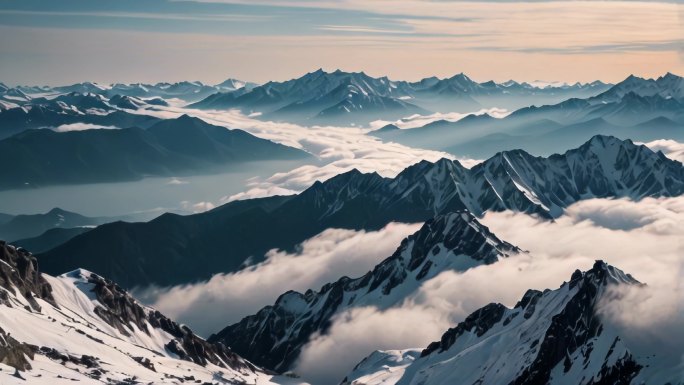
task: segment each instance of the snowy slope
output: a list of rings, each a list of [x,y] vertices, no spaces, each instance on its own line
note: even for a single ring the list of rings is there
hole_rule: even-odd
[[[413,211],[424,210],[436,214],[465,208],[478,216],[487,211],[515,210],[550,217],[561,215],[563,208],[579,200],[597,197],[627,197],[637,200],[649,196],[676,196],[684,193],[684,169],[681,164],[643,146],[636,145],[629,140],[622,141],[614,137],[596,136],[578,148],[546,158],[533,156],[520,150],[502,152],[468,170],[457,162],[443,159],[434,163],[423,161],[404,170],[395,179],[385,179],[373,174],[363,174],[353,171],[314,185],[299,196],[311,200],[314,206],[329,207],[324,216],[342,215],[346,205],[351,205],[355,200],[364,199],[366,208],[377,203],[379,213],[392,210],[402,212],[411,207]]]
[[[482,264],[490,264],[521,250],[500,240],[468,212],[443,214],[429,221],[417,232],[404,240],[394,254],[382,262],[364,276],[354,279],[344,277],[325,285],[317,292],[310,290],[305,293],[288,292],[279,297],[274,306],[269,306],[212,336],[208,340],[223,342],[239,354],[258,364],[282,372],[290,369],[303,347],[314,333],[326,331],[335,315],[347,309],[371,305],[383,310],[399,304],[426,281],[445,271],[463,271]]]
[[[72,383],[76,381],[83,383],[173,383],[188,382],[233,384],[238,383],[291,383],[290,379],[274,378],[220,345],[207,343],[188,328],[177,324],[153,309],[143,307],[114,283],[84,270],[77,270],[58,277],[42,275],[37,271],[36,259],[26,251],[2,243],[0,250],[0,341],[0,384],[44,383],[49,384]]]
[[[682,379],[681,368],[670,368],[666,371],[650,369],[650,364],[660,360],[657,356],[636,356],[612,327],[603,323],[597,313],[597,304],[610,285],[640,285],[633,277],[598,260],[592,269],[583,273],[577,270],[568,282],[563,283],[559,289],[543,291],[529,290],[512,310],[500,304],[490,304],[474,312],[454,328],[448,330],[439,341],[433,343],[423,350],[375,352],[361,362],[345,380],[344,384],[366,385],[383,384],[420,385],[463,384],[553,384],[584,385],[609,384],[614,385],[679,383]]]

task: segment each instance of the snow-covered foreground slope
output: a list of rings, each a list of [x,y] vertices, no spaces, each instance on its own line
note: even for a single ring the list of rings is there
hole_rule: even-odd
[[[500,304],[492,303],[474,312],[454,328],[448,330],[439,341],[431,343],[425,350],[416,350],[375,352],[358,364],[343,382],[348,385],[401,384],[439,385],[444,384],[564,384],[570,385],[671,384],[684,383],[684,367],[663,367],[657,363],[665,357],[632,350],[614,327],[603,321],[600,315],[600,301],[616,292],[611,290],[620,285],[641,285],[634,278],[618,269],[598,260],[590,271],[584,272],[576,271],[568,282],[563,283],[557,290],[529,290],[512,310]]]
[[[500,259],[521,252],[517,247],[500,240],[468,212],[458,212],[438,216],[426,222],[419,231],[404,239],[394,254],[383,261],[366,274],[356,279],[345,277],[325,285],[318,291],[309,290],[304,294],[292,291],[282,294],[273,306],[269,306],[210,337],[209,341],[219,341],[231,347],[234,351],[260,365],[282,372],[292,369],[303,348],[315,334],[326,332],[333,322],[335,316],[346,310],[368,306],[384,309],[399,305],[425,282],[446,271],[464,271],[479,265],[494,263]]]
[[[36,259],[28,252],[3,243],[0,247],[0,384],[22,384],[99,383],[182,383],[243,384],[296,383],[294,379],[271,376],[238,356],[222,345],[209,343],[197,336],[187,327],[179,325],[153,309],[143,307],[114,283],[85,270],[77,270],[58,277],[40,274],[37,270]]]

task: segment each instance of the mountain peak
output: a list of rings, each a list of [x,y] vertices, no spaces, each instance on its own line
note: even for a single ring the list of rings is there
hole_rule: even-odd
[[[52,215],[56,215],[73,214],[73,213],[62,209],[58,207],[54,207],[56,208],[53,208],[45,214]]]
[[[624,140],[624,141],[614,136],[610,135],[603,135],[599,134],[592,137],[586,144],[590,145],[590,146],[594,147],[598,146],[603,148],[616,145],[627,144],[634,144],[630,139]]]
[[[597,310],[607,284],[639,284],[632,277],[602,261],[596,261],[592,269],[585,272],[577,271],[573,274],[569,289],[566,282],[557,290],[528,290],[513,309],[497,303],[491,303],[473,312],[454,327],[447,330],[438,341],[433,342],[417,356],[413,355],[403,363],[369,364],[360,371],[356,369],[343,384],[380,384],[391,378],[400,378],[408,383],[435,385],[447,383],[547,384],[551,383],[628,384],[644,368],[617,333],[603,324]]]
[[[572,274],[570,281],[570,287],[574,287],[579,281],[591,282],[597,285],[618,284],[640,285],[641,283],[634,278],[632,276],[613,266],[608,264],[602,260],[596,260],[592,268],[584,272],[577,270]]]
[[[371,271],[360,277],[353,279],[346,277],[323,285],[319,291],[310,290],[303,294],[291,291],[280,296],[273,306],[269,306],[210,337],[209,341],[221,341],[251,361],[277,371],[286,371],[296,360],[302,347],[314,333],[325,332],[334,316],[347,309],[373,305],[388,307],[400,303],[406,294],[413,292],[424,282],[446,271],[464,271],[478,265],[493,263],[512,254],[521,253],[520,249],[499,239],[465,209],[436,216],[428,221],[416,232],[405,238],[393,254],[375,266]],[[260,327],[267,324],[273,326],[268,328]]]
[[[658,78],[660,79],[657,80],[676,80],[681,79],[683,78],[671,72],[667,72],[666,74]]]
[[[451,77],[449,80],[455,80],[460,81],[473,82],[465,73],[461,72]]]
[[[467,210],[459,210],[450,213],[439,215],[429,221],[416,233],[408,238],[414,238],[417,244],[436,244],[438,239],[442,241],[446,249],[456,254],[461,253],[473,259],[489,264],[495,262],[501,257],[505,257],[511,254],[522,253],[521,249],[507,242],[501,240],[485,226],[479,222],[475,216]]]

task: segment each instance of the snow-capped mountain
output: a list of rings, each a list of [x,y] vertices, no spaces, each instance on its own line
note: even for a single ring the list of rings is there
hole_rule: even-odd
[[[153,283],[171,285],[206,279],[217,272],[236,271],[249,256],[252,263],[258,263],[269,249],[290,249],[327,228],[378,229],[392,221],[414,223],[427,220],[437,215],[466,209],[478,217],[487,211],[513,210],[550,218],[560,215],[565,207],[580,200],[592,198],[628,198],[636,200],[646,197],[678,196],[684,193],[684,166],[644,146],[612,137],[597,136],[578,148],[546,158],[536,157],[520,150],[503,152],[470,169],[463,167],[459,162],[443,159],[434,163],[423,161],[407,168],[394,178],[385,178],[375,173],[366,174],[353,170],[312,186],[296,196],[263,198],[242,202],[233,202],[206,213],[188,216],[163,216],[149,223],[103,225],[42,254],[46,271],[56,273],[82,267],[108,275],[127,287]],[[163,263],[168,255],[175,255],[177,263],[171,266]],[[132,272],[124,267],[136,265]],[[160,265],[169,270],[160,271]],[[225,231],[234,228],[241,231]]]
[[[547,105],[539,107],[533,106],[516,111],[503,120],[514,124],[516,120],[532,118],[536,120],[547,119],[567,124],[583,122],[593,119],[601,118],[611,123],[628,127],[659,117],[664,117],[684,124],[684,103],[672,97],[665,97],[659,94],[645,95],[633,91],[629,91],[615,100],[608,101],[596,98],[588,99],[571,99],[555,105]]]
[[[248,90],[252,89],[258,85],[258,84],[230,78],[220,83],[215,85],[215,87],[224,92],[229,92],[245,88]]]
[[[456,209],[466,209],[479,216],[488,211],[512,210],[552,217],[560,215],[563,208],[579,200],[591,197],[628,197],[636,200],[649,196],[676,196],[684,193],[684,169],[681,163],[669,159],[660,153],[655,153],[643,145],[636,145],[629,140],[622,141],[613,137],[597,136],[578,148],[546,158],[534,156],[520,150],[502,152],[470,169],[463,167],[459,162],[443,159],[434,163],[423,161],[404,170],[394,179],[382,178],[374,174],[362,174],[353,171],[333,178],[325,183],[318,182],[299,196],[311,200],[314,207],[327,208],[322,217],[345,216],[355,200],[363,199],[366,207],[378,207],[372,211],[376,215],[394,210],[402,212],[401,208],[409,206],[414,210],[423,210],[434,214]]]
[[[117,106],[123,100],[114,98],[114,102],[99,94],[73,92],[49,98],[43,96],[29,99],[25,102],[16,101],[14,105],[7,109],[0,109],[0,139],[5,138],[29,129],[44,128],[55,128],[65,125],[80,123],[96,126],[117,127],[121,128],[134,127],[148,128],[161,119],[148,115],[131,113],[123,109],[134,105]],[[146,105],[155,102],[146,101]]]
[[[318,291],[309,290],[305,293],[289,292],[281,295],[273,306],[269,306],[210,337],[209,341],[224,343],[237,353],[257,364],[281,372],[288,371],[297,358],[301,349],[314,333],[325,333],[330,326],[332,318],[341,311],[355,307],[372,306],[385,309],[398,304],[410,293],[414,292],[423,282],[446,270],[463,271],[478,265],[493,263],[512,254],[521,252],[518,248],[500,240],[466,211],[437,216],[426,222],[420,230],[402,241],[400,247],[390,256],[365,275],[354,279],[345,277],[325,285]]]
[[[193,107],[218,109],[223,108],[240,108],[247,112],[263,112],[268,118],[304,120],[313,119],[332,121],[348,115],[365,116],[360,121],[372,118],[371,113],[375,119],[391,116],[398,116],[426,111],[399,99],[410,95],[411,88],[407,82],[393,82],[386,78],[374,78],[362,73],[346,73],[339,70],[329,73],[320,69],[296,79],[283,82],[269,82],[243,94],[226,93],[215,95],[193,105]]]
[[[142,306],[116,284],[95,274],[81,269],[56,277],[40,274],[35,258],[25,250],[16,248],[3,242],[0,247],[0,336],[3,342],[0,346],[0,382],[7,384],[43,383],[48,384],[72,383],[77,380],[86,383],[168,383],[191,382],[228,384],[243,383],[271,383],[278,380],[240,357],[221,344],[207,342],[193,333],[187,326],[177,324],[152,308]]]
[[[608,90],[596,96],[593,100],[598,100],[604,102],[617,101],[630,93],[634,93],[641,96],[653,96],[657,95],[667,99],[669,98],[676,99],[680,101],[684,101],[684,78],[668,72],[668,73],[656,79],[647,79],[631,75],[621,82],[615,85]]]
[[[543,89],[517,83],[512,83],[505,86],[493,82],[477,83],[462,73],[446,79],[431,77],[417,82],[393,81],[385,77],[375,78],[362,73],[350,73],[341,71],[327,72],[320,69],[298,78],[283,82],[270,82],[246,92],[234,93],[217,93],[191,106],[199,108],[216,109],[239,108],[246,112],[262,112],[264,118],[317,123],[363,124],[378,119],[396,119],[417,113],[425,115],[429,111],[451,111],[466,112],[493,106],[508,108],[527,106],[532,101],[542,100],[541,95],[554,101],[560,101],[569,97],[592,96],[608,88],[599,86],[577,85],[557,88],[551,87]]]
[[[183,81],[174,83],[162,82],[154,84],[138,83],[116,83],[108,85],[91,82],[84,82],[70,85],[51,87],[20,86],[15,88],[5,87],[5,89],[0,88],[0,94],[12,90],[18,90],[30,95],[54,97],[61,94],[75,93],[84,94],[98,94],[110,99],[114,95],[128,96],[145,99],[150,98],[162,98],[166,99],[177,98],[189,102],[195,102],[217,92],[230,92],[244,88],[251,89],[257,84],[234,79],[229,79],[217,85],[210,85],[197,81]]]
[[[71,85],[54,87],[52,90],[61,93],[69,93],[92,94],[97,94],[102,93],[107,90],[111,87],[93,82],[83,82]]]
[[[683,379],[675,367],[669,372],[651,369],[652,364],[663,358],[656,355],[646,356],[635,353],[615,328],[603,322],[598,311],[599,303],[609,288],[621,285],[641,285],[633,277],[601,261],[597,261],[591,269],[585,272],[575,271],[570,279],[555,290],[529,290],[512,310],[500,304],[492,303],[474,312],[455,327],[445,332],[440,341],[432,342],[424,351],[416,350],[375,352],[358,364],[342,383],[346,385],[402,384],[439,385],[449,383],[474,384],[574,384],[578,385],[676,384]]]
[[[153,98],[149,99],[141,99],[137,97],[132,96],[120,95],[118,94],[113,96],[108,100],[108,104],[112,106],[124,109],[135,110],[149,106],[168,106],[168,104],[165,100],[158,97]]]

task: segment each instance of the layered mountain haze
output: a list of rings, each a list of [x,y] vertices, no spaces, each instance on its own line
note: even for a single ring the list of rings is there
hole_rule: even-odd
[[[632,76],[600,93],[582,98],[572,97],[555,104],[532,105],[518,109],[502,119],[494,119],[489,115],[474,116],[454,122],[438,121],[407,130],[390,130],[376,131],[376,135],[386,140],[397,141],[403,144],[439,150],[476,157],[485,157],[502,150],[521,149],[545,155],[564,150],[569,146],[578,146],[589,137],[598,134],[625,137],[641,141],[651,141],[664,138],[684,140],[684,101],[682,97],[684,81],[678,75],[668,74],[657,79],[645,79]]]
[[[160,121],[146,129],[134,127],[110,130],[98,129],[67,132],[57,132],[50,130],[29,130],[0,141],[0,160],[1,166],[0,188],[7,189],[62,184],[71,184],[133,180],[149,176],[172,176],[216,172],[224,166],[254,161],[303,159],[310,156],[305,152],[255,137],[241,130],[233,130],[211,125],[199,119],[184,115],[176,119]]]
[[[134,220],[135,216],[123,217],[88,217],[58,208],[54,208],[48,212],[39,214],[23,215],[6,215],[6,218],[0,222],[0,238],[14,241],[25,238],[31,238],[40,235],[49,230],[57,228],[65,229],[94,227],[98,225],[119,220]]]

